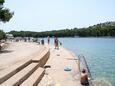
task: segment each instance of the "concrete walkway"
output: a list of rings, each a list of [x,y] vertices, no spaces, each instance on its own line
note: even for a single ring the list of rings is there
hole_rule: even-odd
[[[35,56],[35,54],[39,52],[41,48],[40,46],[35,43],[20,42],[13,42],[9,44],[9,47],[1,52],[0,53],[0,70],[6,69],[7,68],[23,60],[23,59]]]
[[[61,47],[59,50],[54,49],[54,46],[51,46],[50,49],[50,57],[47,63],[46,64],[46,65],[50,65],[51,67],[52,68],[48,68],[47,67],[46,72],[43,78],[39,84],[37,85],[40,86],[82,86],[80,85],[79,72],[77,62],[76,60],[72,60],[76,58],[71,52]],[[71,71],[65,71],[63,70],[67,67],[68,67],[72,69]]]

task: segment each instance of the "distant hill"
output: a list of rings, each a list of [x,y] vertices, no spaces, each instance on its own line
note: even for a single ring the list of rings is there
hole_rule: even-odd
[[[74,36],[83,37],[94,37],[109,36],[115,36],[115,22],[104,22],[106,23],[101,23],[96,25],[90,26],[86,28],[77,28],[69,29],[57,30],[49,31],[39,32],[25,31],[10,31],[9,33],[14,35],[15,37],[19,36],[24,37],[45,37],[50,36],[50,37],[54,36],[63,37],[76,37]]]

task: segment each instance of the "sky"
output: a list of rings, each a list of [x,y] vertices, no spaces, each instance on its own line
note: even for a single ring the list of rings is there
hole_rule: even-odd
[[[79,28],[91,26],[96,24],[105,22],[110,21],[115,21],[115,0],[5,0],[5,2],[4,6],[14,12],[14,16],[13,17],[9,22],[5,23],[0,22],[0,29],[2,29],[6,32],[13,30],[19,31],[23,30],[24,31],[36,31],[38,32],[43,31],[47,31],[65,29],[71,29],[77,27]]]

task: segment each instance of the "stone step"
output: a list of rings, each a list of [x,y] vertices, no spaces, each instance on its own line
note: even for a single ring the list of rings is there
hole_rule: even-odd
[[[45,49],[38,57],[32,58],[32,61],[35,62],[39,62],[40,66],[43,67],[46,63],[50,56],[50,52],[49,49]]]
[[[50,46],[45,46],[39,51],[39,55],[36,57],[32,58],[33,63],[34,62],[38,62],[42,60],[43,58],[43,56],[44,58],[46,54],[49,53],[50,48],[48,47]]]
[[[15,64],[15,65],[8,68],[2,71],[0,71],[0,84],[4,82],[5,81],[18,72],[27,66],[31,63],[32,63],[32,60],[30,59],[25,59],[27,60],[23,60],[22,62]]]
[[[6,81],[0,85],[1,86],[18,86],[25,80],[37,69],[38,65],[38,63],[32,63],[26,67],[22,70],[17,73]]]
[[[39,67],[28,79],[23,82],[20,86],[37,86],[44,75],[45,70],[43,68]]]

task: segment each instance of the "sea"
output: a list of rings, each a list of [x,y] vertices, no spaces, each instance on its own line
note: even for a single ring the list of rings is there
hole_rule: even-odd
[[[102,38],[95,38],[91,37],[87,38],[73,38],[69,37],[71,38],[59,38],[59,42],[60,41],[62,45],[59,45],[73,52],[76,56],[77,57],[79,55],[84,55],[84,56],[86,60],[92,76],[94,84],[98,84],[95,86],[115,86],[115,38],[109,38],[111,37],[107,38],[108,37]],[[54,38],[50,38],[51,41],[50,41],[52,45],[54,42]],[[45,42],[47,42],[47,38],[44,38]]]

